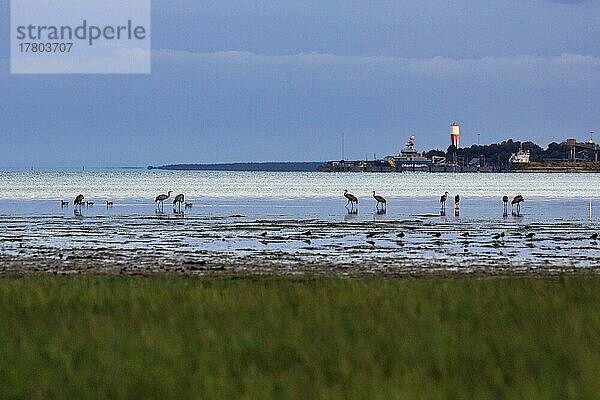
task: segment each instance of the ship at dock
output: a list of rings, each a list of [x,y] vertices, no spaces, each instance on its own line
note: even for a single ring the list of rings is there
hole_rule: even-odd
[[[345,160],[333,161],[328,161],[316,169],[323,172],[391,172],[414,171],[430,171],[435,164],[442,165],[445,161],[445,157],[440,157],[428,158],[415,149],[415,136],[411,135],[407,144],[398,154],[391,156],[387,156],[380,160],[363,160],[349,161]]]
[[[408,142],[405,147],[397,155],[385,157],[384,160],[393,165],[399,170],[404,171],[429,171],[436,161],[432,157],[431,159],[426,157],[421,153],[414,149],[415,143],[415,136],[411,135]],[[442,160],[437,160],[439,162]]]

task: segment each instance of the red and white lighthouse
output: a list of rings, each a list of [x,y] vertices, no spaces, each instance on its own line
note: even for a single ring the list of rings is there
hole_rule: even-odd
[[[450,144],[455,147],[459,149],[459,146],[460,126],[455,122],[454,121],[451,125],[450,138]]]

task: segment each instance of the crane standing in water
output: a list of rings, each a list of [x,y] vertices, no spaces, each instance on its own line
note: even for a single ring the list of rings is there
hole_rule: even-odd
[[[377,210],[379,211],[379,207],[380,203],[382,206],[382,210],[385,210],[386,208],[386,204],[387,202],[385,198],[379,195],[378,194],[377,196],[375,191],[373,191],[373,197],[376,201],[377,202],[376,205]]]
[[[179,194],[174,198],[173,202],[174,206],[176,204],[178,204],[179,210],[181,210],[181,206],[183,202],[184,203],[185,198],[184,194]]]
[[[440,197],[440,201],[441,209],[444,210],[445,210],[447,198],[449,193],[447,191]]]
[[[155,199],[155,201],[159,207],[163,206],[163,204],[164,200],[168,199],[170,196],[172,192],[173,191],[168,191],[168,193],[166,194],[162,194],[158,195]]]
[[[348,190],[345,190],[344,193],[344,197],[348,200],[346,206],[351,205],[351,207],[352,207],[359,202],[358,198],[352,194],[348,193]]]
[[[518,195],[516,196],[515,196],[511,203],[511,205],[513,208],[516,204],[517,210],[517,216],[520,212],[520,205],[524,200],[523,196],[522,195]]]
[[[84,204],[83,199],[84,201],[84,196],[81,194],[80,194],[75,198],[74,202],[74,206],[80,206]]]

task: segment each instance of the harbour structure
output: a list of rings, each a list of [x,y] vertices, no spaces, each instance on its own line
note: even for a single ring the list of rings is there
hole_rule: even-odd
[[[317,171],[324,172],[397,172],[396,166],[384,160],[336,160],[334,161],[328,161],[317,167]]]
[[[589,161],[598,162],[599,160],[600,147],[594,142],[591,136],[588,142],[579,142],[575,139],[567,139],[563,143],[569,148],[568,160],[573,162],[580,161]]]
[[[445,157],[436,157],[428,158],[415,149],[415,136],[411,135],[407,144],[398,154],[385,157],[381,160],[362,160],[350,161],[344,160],[328,161],[316,169],[323,172],[391,172],[414,171],[431,171],[435,165],[445,165]]]

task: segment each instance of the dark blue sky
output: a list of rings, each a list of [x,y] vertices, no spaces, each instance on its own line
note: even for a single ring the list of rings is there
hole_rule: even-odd
[[[480,132],[482,144],[511,138],[545,144],[571,137],[587,140],[590,130],[600,131],[600,1],[576,1],[518,0],[464,1],[421,0],[405,1],[197,1],[153,2],[152,40],[153,56],[152,75],[52,75],[22,76],[9,74],[9,1],[0,0],[0,168],[139,165],[186,162],[293,160],[324,160],[340,157],[341,137],[345,134],[347,159],[396,153],[411,133],[416,135],[418,149],[447,148],[449,125],[454,119],[461,123],[461,145],[472,145]]]

